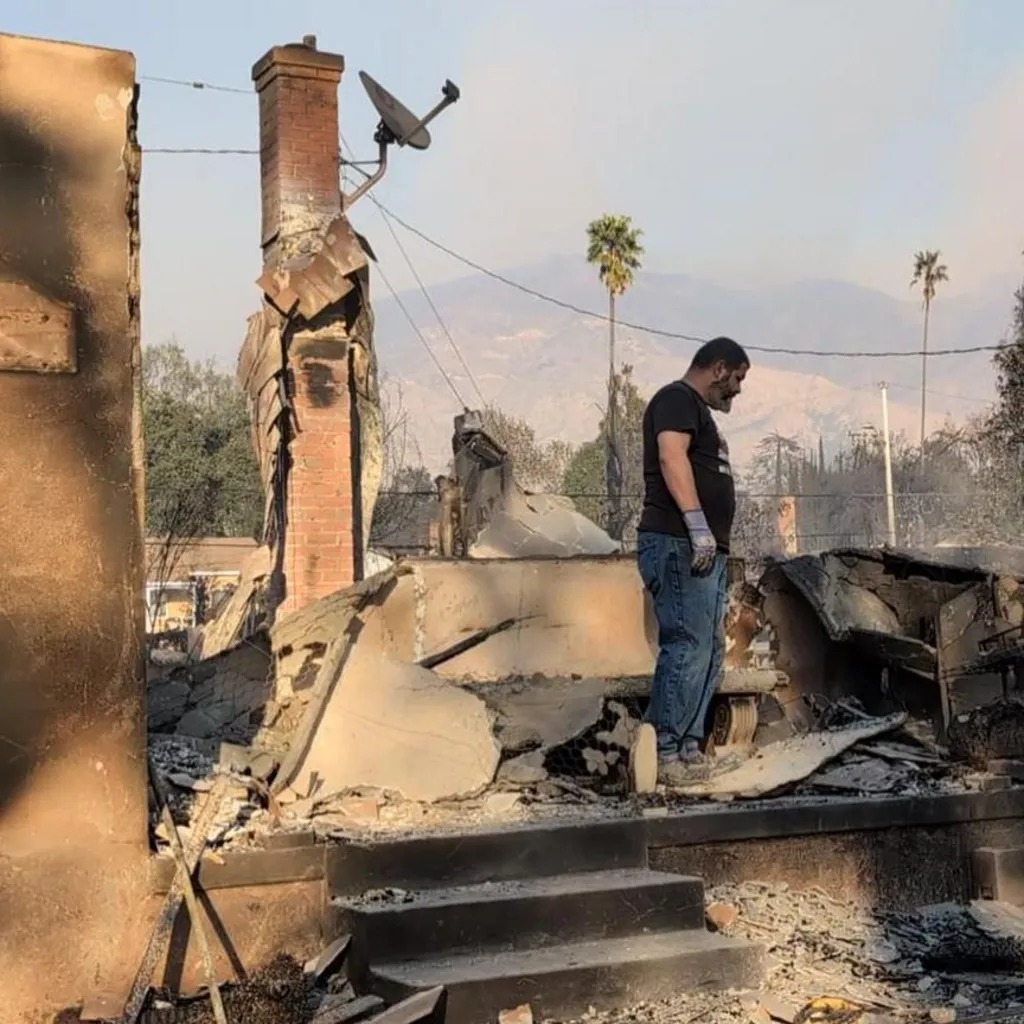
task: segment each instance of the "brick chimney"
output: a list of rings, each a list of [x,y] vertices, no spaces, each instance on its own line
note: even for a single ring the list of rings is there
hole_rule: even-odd
[[[286,512],[287,518],[281,564],[284,585],[277,614],[286,614],[351,584],[357,577],[361,542],[356,535],[354,468],[359,453],[353,450],[353,400],[349,383],[348,329],[342,313],[329,308],[312,323],[302,322],[287,335],[288,378],[292,409]],[[340,212],[338,88],[344,68],[343,56],[317,51],[315,37],[306,36],[302,43],[274,47],[254,65],[252,75],[260,101],[263,269],[303,266],[319,249],[325,229]]]

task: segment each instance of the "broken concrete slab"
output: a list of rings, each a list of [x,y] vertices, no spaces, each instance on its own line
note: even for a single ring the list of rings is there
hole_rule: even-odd
[[[508,761],[501,765],[497,777],[499,781],[517,785],[529,785],[541,782],[548,778],[548,772],[544,766],[545,756],[545,751],[537,750],[523,754]]]
[[[754,756],[737,767],[709,779],[680,789],[686,795],[719,798],[750,798],[762,796],[807,778],[819,768],[859,742],[888,732],[900,726],[907,717],[904,713],[883,718],[868,720],[848,728],[807,734],[764,747]]]
[[[354,619],[369,606],[386,599],[400,578],[413,572],[411,565],[399,563],[378,574],[364,579],[350,587],[318,600],[277,620],[270,631],[272,649],[277,658],[301,648],[322,650],[330,643],[350,630]]]
[[[579,736],[600,719],[610,685],[608,679],[536,678],[505,684],[498,684],[479,691],[496,715],[495,732],[505,752],[518,752],[534,748],[547,749],[564,743]]]
[[[610,555],[620,550],[621,546],[597,525],[577,511],[569,499],[547,495],[528,494],[514,486],[507,490],[500,507],[491,513],[489,520],[467,552],[468,556],[475,559],[552,557],[565,558],[584,555]]]
[[[362,796],[348,795],[331,804],[331,809],[334,810],[353,820],[363,822],[376,822],[379,818],[383,799],[379,796]]]
[[[232,738],[248,742],[255,733],[272,688],[270,655],[266,634],[258,635],[212,658],[176,669],[168,679],[151,682],[149,689],[149,728],[151,732],[175,731],[180,735],[202,740],[226,735],[230,730]]]
[[[521,797],[517,792],[499,792],[489,793],[484,802],[485,813],[498,817],[504,816],[520,805]]]
[[[444,1024],[447,1005],[447,989],[441,985],[424,991],[419,992],[396,1004],[376,1018],[377,1024],[417,1024],[422,1021],[426,1024]]]
[[[492,733],[490,714],[482,699],[444,682],[427,669],[384,658],[364,645],[356,644],[350,648],[333,693],[326,701],[307,753],[298,761],[294,775],[299,780],[317,777],[320,798],[339,791],[371,787],[397,792],[410,800],[432,801],[474,793],[493,779],[501,750]]]
[[[200,739],[207,739],[224,733],[229,726],[241,717],[247,715],[246,711],[239,712],[238,706],[233,701],[222,701],[193,708],[186,713],[177,724],[176,732],[180,735]]]
[[[242,566],[239,581],[231,596],[221,608],[214,619],[203,626],[198,643],[198,652],[201,658],[208,659],[228,650],[250,631],[246,628],[252,612],[254,599],[270,575],[272,567],[271,551],[266,547],[260,547],[251,553]]]

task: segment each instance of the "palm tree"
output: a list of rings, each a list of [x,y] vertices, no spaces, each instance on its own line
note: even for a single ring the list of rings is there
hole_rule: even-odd
[[[588,262],[597,266],[600,280],[609,293],[609,355],[605,474],[609,505],[609,531],[615,539],[620,539],[623,528],[621,512],[622,468],[617,446],[615,350],[615,303],[617,297],[623,295],[634,282],[635,272],[640,269],[644,250],[639,240],[643,231],[633,227],[630,216],[606,214],[590,223],[587,228],[588,244],[586,257]]]
[[[914,258],[914,275],[910,285],[911,289],[919,282],[922,286],[924,317],[922,355],[920,444],[922,461],[926,432],[926,398],[928,335],[930,307],[936,293],[936,285],[940,282],[948,281],[948,268],[939,262],[940,254],[939,250],[916,251]]]

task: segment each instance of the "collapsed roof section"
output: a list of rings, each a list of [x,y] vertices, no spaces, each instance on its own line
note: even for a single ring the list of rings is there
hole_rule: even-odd
[[[444,556],[483,559],[524,558],[567,558],[584,555],[609,555],[619,552],[622,547],[597,525],[576,510],[571,500],[550,495],[529,493],[517,483],[511,455],[486,432],[481,412],[468,411],[456,417],[453,439],[453,477],[443,477],[438,481],[442,507],[441,552]]]

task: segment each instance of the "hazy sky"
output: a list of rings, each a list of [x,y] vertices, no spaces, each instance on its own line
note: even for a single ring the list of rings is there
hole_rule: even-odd
[[[373,115],[354,72],[366,68],[415,110],[427,111],[448,76],[462,88],[463,99],[433,126],[434,144],[428,152],[398,151],[378,197],[427,233],[488,266],[510,267],[557,253],[582,252],[586,221],[605,211],[629,212],[646,232],[647,266],[742,285],[805,277],[839,277],[906,297],[912,252],[921,247],[941,247],[956,291],[975,290],[994,277],[1018,278],[1024,244],[1024,3],[1014,0],[413,0],[249,2],[180,0],[173,4],[39,0],[5,12],[3,30],[134,50],[140,75],[199,80],[250,89],[250,65],[270,46],[316,33],[321,48],[346,54],[349,70],[341,88],[343,132],[362,155],[372,155]],[[154,343],[174,334],[193,351],[232,360],[242,336],[245,316],[257,307],[259,196],[256,157],[151,155],[144,159],[143,200],[144,341]],[[144,147],[257,147],[256,98],[142,82],[140,133]],[[402,288],[412,283],[373,207],[363,201],[352,218],[370,235],[389,277]],[[413,239],[409,248],[428,283],[462,275],[465,269]]]

